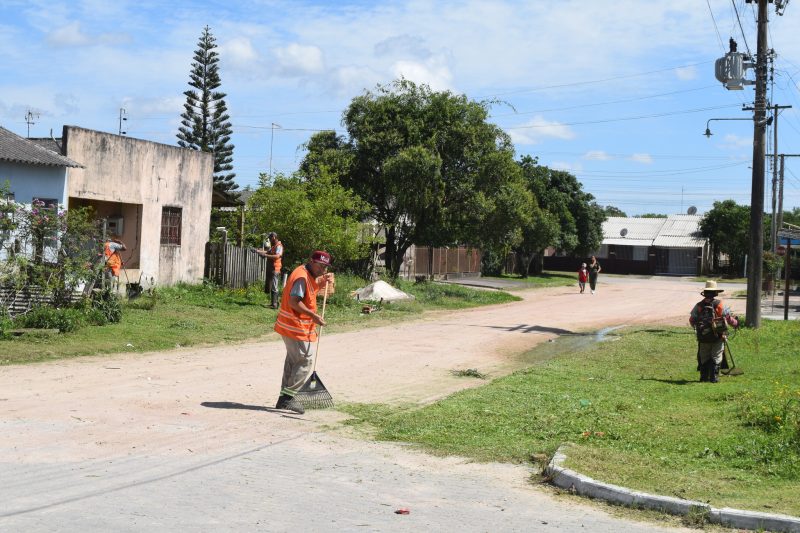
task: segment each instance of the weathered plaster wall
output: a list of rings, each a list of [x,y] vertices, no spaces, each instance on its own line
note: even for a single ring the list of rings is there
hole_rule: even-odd
[[[81,199],[141,205],[141,225],[138,267],[146,279],[153,277],[158,284],[170,285],[180,281],[194,282],[200,280],[203,274],[205,247],[209,231],[213,172],[213,159],[211,154],[178,147],[65,125],[63,135],[66,156],[82,163],[86,167],[68,169],[68,196]],[[180,247],[160,245],[162,211],[163,206],[182,207],[182,238]],[[125,232],[136,223],[126,215]]]

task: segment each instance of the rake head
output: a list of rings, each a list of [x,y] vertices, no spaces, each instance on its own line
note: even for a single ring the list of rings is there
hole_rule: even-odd
[[[333,399],[316,372],[314,371],[295,396],[295,399],[299,401],[305,409],[324,409],[334,407]]]

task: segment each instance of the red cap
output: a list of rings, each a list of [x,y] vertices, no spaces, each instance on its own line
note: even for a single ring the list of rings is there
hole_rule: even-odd
[[[322,264],[328,266],[331,262],[331,258],[330,254],[325,251],[314,251],[311,255],[311,262]]]

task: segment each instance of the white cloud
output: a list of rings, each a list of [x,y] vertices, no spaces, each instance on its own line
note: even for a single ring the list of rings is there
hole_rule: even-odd
[[[567,126],[555,121],[548,121],[540,115],[538,115],[529,121],[518,126],[505,128],[506,132],[511,136],[512,140],[515,144],[525,145],[536,144],[547,138],[553,138],[565,140],[570,140],[576,137],[575,133]]]
[[[696,79],[698,74],[696,66],[686,66],[688,67],[679,68],[675,70],[675,74],[678,79],[683,80],[691,80]]]
[[[635,153],[628,158],[632,161],[644,164],[652,164],[653,160],[650,154],[644,153]]]
[[[322,51],[317,46],[303,45],[292,43],[285,47],[278,48],[274,52],[280,66],[282,73],[291,76],[301,76],[311,74],[317,74],[322,72],[324,68],[324,63]]]
[[[259,55],[254,48],[250,39],[246,37],[236,37],[219,46],[220,57],[224,60],[225,64],[230,66],[234,69],[244,70],[255,67],[259,60]]]
[[[548,166],[552,169],[565,171],[573,173],[579,172],[583,170],[583,166],[578,163],[573,163],[561,161],[553,161]]]
[[[55,29],[48,33],[47,42],[51,45],[57,47],[76,47],[98,45],[111,45],[127,43],[131,37],[125,33],[105,33],[94,35],[90,35],[84,32],[81,28],[80,22],[75,21]]]
[[[726,134],[723,138],[721,143],[718,144],[719,147],[726,150],[733,150],[752,149],[753,145],[753,139],[750,137],[743,137],[733,134]]]
[[[185,96],[172,96],[170,97],[125,97],[122,101],[122,105],[126,110],[130,120],[136,120],[136,115],[146,115],[173,114],[177,117],[183,110],[183,105],[185,101]]]
[[[605,161],[614,159],[604,151],[600,150],[591,150],[587,152],[581,157],[587,160],[592,160]]]
[[[447,90],[452,88],[452,80],[453,76],[445,62],[441,57],[433,57],[424,62],[413,61],[405,60],[396,62],[391,68],[392,76],[396,79],[401,77],[419,84],[428,84],[434,91]]]

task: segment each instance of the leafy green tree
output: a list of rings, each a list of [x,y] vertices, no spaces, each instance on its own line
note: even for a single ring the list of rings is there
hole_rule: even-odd
[[[298,177],[287,177],[279,174],[270,181],[268,176],[261,174],[261,184],[248,201],[249,216],[245,223],[245,241],[247,245],[261,247],[269,232],[275,231],[284,245],[284,266],[290,267],[306,260],[314,250],[321,249],[329,251],[337,263],[360,259],[368,255],[370,240],[364,237],[363,218],[366,207],[360,199],[340,185],[325,172],[321,172],[315,180],[305,180]]]
[[[471,101],[464,95],[433,91],[426,85],[418,86],[407,80],[397,80],[389,86],[380,86],[354,99],[344,113],[342,122],[348,133],[347,139],[325,131],[315,135],[306,146],[308,152],[301,166],[302,172],[311,180],[322,166],[335,174],[344,186],[351,189],[369,205],[371,218],[379,224],[385,236],[387,270],[392,277],[398,274],[406,250],[413,244],[433,246],[464,244],[486,247],[499,246],[508,241],[520,238],[519,228],[529,206],[519,171],[513,160],[513,147],[509,137],[496,126],[487,122],[489,103]]]
[[[626,213],[620,209],[612,205],[608,205],[603,207],[604,214],[608,217],[627,217]]]
[[[201,35],[193,58],[189,84],[193,88],[184,92],[186,99],[177,136],[179,146],[212,153],[214,157],[214,188],[224,194],[232,194],[238,186],[234,181],[235,174],[232,170],[234,145],[230,143],[232,128],[225,100],[226,94],[217,90],[221,85],[219,70],[219,54],[215,51],[217,44],[207,25]]]
[[[734,200],[714,201],[713,208],[706,213],[700,222],[699,227],[701,235],[708,239],[714,251],[713,255],[714,269],[718,269],[719,254],[726,254],[729,258],[729,272],[740,272],[744,263],[744,259],[749,249],[750,238],[749,240],[750,207],[745,205],[739,205]]]
[[[636,217],[641,218],[667,218],[667,214],[648,213],[644,213],[646,214],[636,215]]]
[[[538,164],[538,160],[529,156],[523,156],[519,163],[525,180],[541,209],[549,213],[553,218],[549,219],[558,223],[559,231],[555,234],[549,231],[544,234],[555,238],[543,243],[538,255],[539,260],[534,266],[535,273],[541,271],[544,248],[550,245],[568,254],[579,256],[588,255],[599,248],[602,242],[602,224],[606,217],[603,208],[596,204],[592,195],[582,190],[582,186],[575,176],[565,171],[554,170]]]

